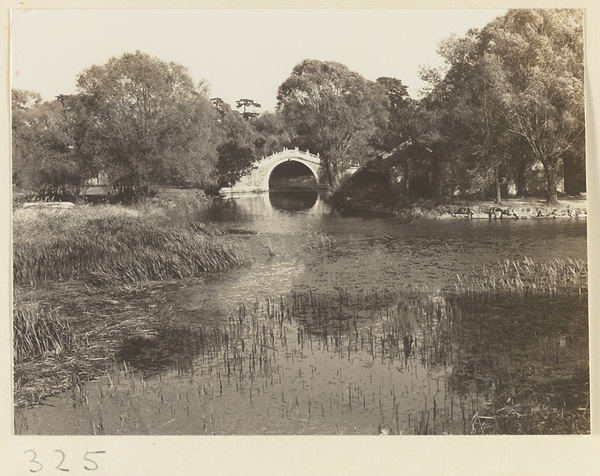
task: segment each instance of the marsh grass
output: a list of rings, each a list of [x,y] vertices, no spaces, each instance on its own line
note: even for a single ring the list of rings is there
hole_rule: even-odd
[[[225,229],[191,221],[175,226],[162,215],[141,215],[135,210],[128,210],[123,207],[106,208],[79,207],[60,213],[28,212],[14,213],[14,250],[13,261],[14,283],[19,284],[37,284],[56,280],[83,279],[94,284],[123,283],[134,283],[139,281],[189,277],[202,272],[225,270],[244,263],[247,259],[230,244],[215,237],[227,234]]]
[[[321,252],[333,249],[336,244],[336,240],[330,236],[323,233],[313,232],[310,236],[308,242],[306,246],[312,251]]]
[[[67,319],[63,317],[57,309],[43,307],[39,303],[35,302],[23,306],[17,305],[13,312],[13,330],[14,362],[18,364],[30,359],[40,356],[51,351],[57,355],[72,350],[76,343],[76,336]]]
[[[16,407],[24,407],[38,403],[46,397],[69,390],[77,389],[82,382],[94,379],[103,374],[115,361],[122,347],[130,342],[150,342],[154,348],[166,331],[177,324],[178,320],[164,303],[162,296],[163,289],[183,285],[176,281],[139,284],[133,286],[116,286],[97,288],[65,283],[53,285],[46,289],[15,288],[15,331],[14,397]],[[52,330],[52,344],[42,353],[20,343],[24,336],[21,313],[37,325],[29,324],[27,340],[35,342],[34,331],[38,340],[48,328]]]
[[[545,262],[537,262],[527,257],[520,260],[511,260],[507,259],[490,266],[486,266],[477,271],[473,270],[473,275],[464,279],[458,276],[455,285],[455,291],[460,294],[474,294],[481,293],[492,294],[498,292],[543,294],[552,295],[560,293],[575,294],[587,294],[587,265],[585,260],[564,259],[558,258]]]
[[[589,370],[571,375],[564,379],[558,379],[542,391],[530,384],[524,383],[517,388],[512,386],[505,390],[493,404],[481,412],[477,412],[471,417],[469,433],[474,435],[481,434],[487,435],[494,434],[525,434],[529,435],[554,434],[589,434],[590,428],[589,392],[585,392],[587,401],[584,405],[580,396],[580,405],[566,404],[564,399],[557,395],[556,387],[562,386],[565,393],[572,395],[579,395],[584,388],[589,388]]]
[[[140,287],[114,298],[115,304],[103,302],[101,293],[81,306],[90,310],[86,319],[93,319],[88,344],[77,349],[88,362],[101,358],[109,383],[99,393],[101,419],[93,414],[96,396],[85,392],[87,378],[93,377],[93,370],[78,368],[64,355],[66,370],[53,370],[53,353],[46,353],[43,391],[55,384],[71,390],[78,405],[88,408],[96,432],[140,431],[121,427],[137,420],[123,408],[121,398],[141,398],[154,413],[154,432],[163,432],[161,425],[205,421],[197,433],[217,434],[240,431],[232,421],[244,425],[255,409],[268,417],[257,421],[256,432],[267,426],[298,432],[346,433],[361,422],[360,432],[416,435],[450,433],[485,434],[589,433],[588,393],[583,302],[579,296],[569,296],[565,309],[573,309],[572,316],[564,316],[557,298],[519,296],[507,303],[501,298],[475,299],[473,295],[428,294],[404,290],[348,290],[326,293],[308,289],[280,296],[239,303],[218,327],[205,325],[172,309],[151,287]],[[190,376],[194,386],[161,384],[161,375],[170,376],[174,370],[179,377]],[[366,369],[361,379],[352,374],[358,363]],[[111,397],[119,408],[114,416],[108,410]],[[20,398],[28,398],[26,390],[34,385],[22,385]],[[157,307],[145,308],[150,296]],[[523,312],[525,301],[532,309]],[[404,406],[417,398],[417,405]]]

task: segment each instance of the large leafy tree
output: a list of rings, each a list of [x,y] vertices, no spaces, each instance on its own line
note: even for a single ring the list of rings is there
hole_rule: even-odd
[[[301,146],[320,153],[325,177],[330,186],[337,187],[342,174],[350,164],[364,159],[369,139],[375,131],[377,117],[387,114],[384,105],[385,99],[373,82],[368,81],[359,74],[351,71],[345,66],[337,62],[312,60],[305,60],[293,68],[292,74],[279,87],[277,100],[286,122],[296,135],[295,141]]]
[[[39,94],[26,91],[12,90],[12,141],[13,183],[41,196],[64,196],[78,193],[79,189],[89,176],[79,149],[75,147],[77,142],[74,127],[75,120],[60,101],[43,102]]]
[[[219,188],[232,185],[250,170],[255,160],[254,141],[254,132],[248,120],[241,114],[231,109],[231,107],[220,98],[212,98],[212,103],[217,116],[217,125],[214,132],[218,157],[215,165],[216,177],[216,182],[211,191],[217,192]]]
[[[506,130],[502,122],[500,112],[502,105],[495,90],[494,79],[494,68],[485,52],[486,42],[479,30],[470,30],[464,38],[458,38],[453,36],[441,42],[438,51],[447,64],[448,70],[443,79],[437,82],[434,93],[426,103],[437,106],[443,117],[443,134],[447,156],[456,168],[460,170],[460,177],[454,182],[462,191],[471,194],[486,190],[493,183],[495,190],[496,202],[501,203],[501,178],[508,163]]]
[[[493,21],[481,30],[472,30],[463,38],[450,38],[441,43],[439,50],[446,62],[446,72],[429,71],[430,88],[422,103],[430,115],[436,118],[442,160],[453,165],[459,176],[444,178],[453,188],[472,192],[485,189],[491,183],[495,184],[496,200],[500,201],[501,176],[512,176],[522,193],[524,171],[536,161],[543,164],[546,175],[548,202],[557,202],[557,172],[561,162],[577,158],[583,167],[584,155],[583,52],[580,12],[571,10],[514,10]]]
[[[535,158],[543,164],[547,183],[547,199],[549,203],[557,202],[557,173],[559,165],[566,159],[575,156],[583,166],[585,154],[583,33],[582,28],[583,15],[581,10],[545,10],[513,10],[485,27],[483,33],[490,36],[486,52],[489,57],[489,62],[495,66],[496,89],[503,106],[502,113],[509,131],[524,140]]]
[[[139,194],[155,184],[181,181],[200,186],[205,186],[213,183],[216,157],[213,130],[216,123],[215,110],[211,107],[204,84],[195,84],[185,67],[172,62],[165,62],[138,51],[111,58],[106,64],[89,68],[78,77],[79,96],[93,118],[95,135],[104,168],[114,187],[121,192]]]

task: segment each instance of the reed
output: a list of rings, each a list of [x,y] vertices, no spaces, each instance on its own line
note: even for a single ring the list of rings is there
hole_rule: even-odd
[[[13,329],[14,361],[16,365],[48,352],[59,354],[70,351],[75,345],[76,337],[68,321],[55,309],[43,307],[39,303],[35,302],[25,306],[16,306],[13,312]]]
[[[587,294],[587,265],[585,260],[564,259],[558,258],[544,262],[537,262],[528,257],[520,260],[509,260],[499,261],[493,265],[484,267],[479,271],[474,271],[473,276],[463,279],[458,275],[454,290],[460,294],[471,294],[505,292],[522,294],[526,293],[547,294],[553,295],[558,293],[577,294]]]
[[[328,234],[314,232],[310,236],[309,241],[307,247],[311,250],[319,252],[330,250],[335,247],[335,239],[327,235]]]
[[[193,222],[185,222],[176,226],[151,216],[140,216],[133,213],[124,213],[117,208],[114,214],[101,209],[96,213],[86,210],[81,214],[17,214],[14,220],[14,250],[13,271],[15,284],[36,284],[54,280],[83,279],[95,284],[134,283],[139,281],[189,277],[202,272],[225,270],[244,263],[246,259],[234,246],[214,237],[227,233],[224,229]]]

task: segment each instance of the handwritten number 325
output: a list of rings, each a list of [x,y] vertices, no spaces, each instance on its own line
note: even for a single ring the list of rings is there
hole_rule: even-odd
[[[106,451],[92,451],[88,452],[84,455],[84,461],[91,464],[89,467],[86,463],[83,468],[88,471],[94,471],[98,469],[98,464],[88,456],[96,454],[102,454]],[[43,468],[42,463],[36,459],[37,455],[35,451],[31,450],[27,450],[24,454],[31,453],[31,459],[28,461],[33,465],[29,470],[30,472],[35,473],[40,472]],[[65,453],[60,450],[55,450],[55,453],[60,453],[61,457],[60,461],[55,469],[66,472],[71,471],[63,466],[65,459]]]

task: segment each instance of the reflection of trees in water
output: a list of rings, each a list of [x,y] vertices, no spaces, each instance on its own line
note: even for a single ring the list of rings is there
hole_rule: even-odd
[[[269,189],[274,190],[315,190],[318,186],[318,182],[311,170],[305,165],[299,162],[292,160],[277,165],[273,170],[269,178]]]
[[[117,357],[148,373],[176,370],[180,374],[209,371],[224,381],[241,382],[279,374],[277,361],[299,350],[345,361],[358,358],[366,369],[375,362],[385,363],[439,389],[427,397],[433,409],[432,418],[443,414],[445,418],[462,418],[464,431],[468,432],[472,417],[510,404],[519,411],[532,410],[517,399],[524,396],[567,412],[589,404],[587,302],[576,296],[544,297],[427,295],[417,292],[374,291],[350,293],[341,289],[337,294],[299,292],[286,296],[241,305],[225,325],[213,329],[170,323],[152,332],[126,339]],[[511,426],[502,431],[514,432]]]
[[[452,325],[453,345],[452,370],[448,378],[448,383],[453,392],[462,396],[475,393],[486,406],[483,410],[494,415],[484,422],[496,424],[494,432],[508,433],[536,431],[533,425],[541,431],[565,431],[535,421],[534,409],[546,408],[546,412],[572,412],[589,404],[589,387],[587,301],[576,296],[523,296],[506,295],[499,297],[484,296],[453,297],[449,302],[453,314]],[[515,426],[511,419],[501,418],[507,414],[527,417],[529,427]]]
[[[272,206],[278,209],[288,211],[299,211],[311,209],[316,204],[318,196],[318,192],[282,192],[269,192],[269,199]]]

